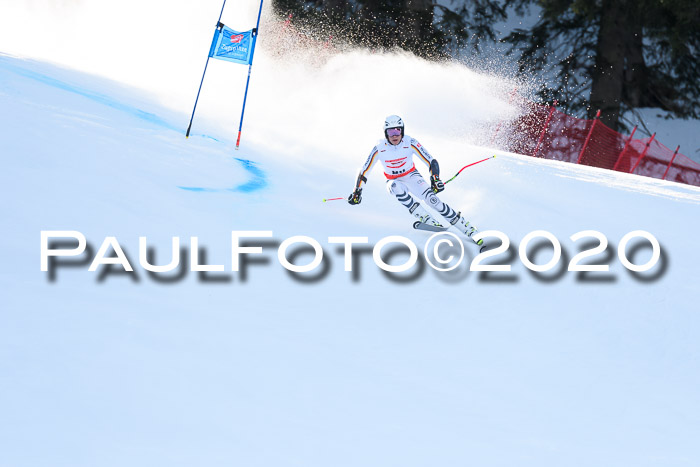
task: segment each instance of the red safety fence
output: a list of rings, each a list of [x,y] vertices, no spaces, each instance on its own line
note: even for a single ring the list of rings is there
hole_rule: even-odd
[[[636,127],[629,136],[625,136],[611,129],[598,120],[598,116],[593,120],[578,119],[558,111],[556,105],[546,106],[533,103],[523,99],[519,102],[523,110],[519,117],[508,123],[504,129],[497,128],[494,140],[498,131],[508,132],[508,137],[503,139],[507,151],[543,158],[581,164],[693,185],[700,186],[700,165],[686,156],[678,153],[679,146],[674,152],[656,140],[654,134],[650,138],[633,139]]]

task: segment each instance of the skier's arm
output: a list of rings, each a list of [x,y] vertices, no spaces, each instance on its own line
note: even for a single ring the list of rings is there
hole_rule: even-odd
[[[439,175],[439,167],[436,160],[434,158],[431,164],[431,178],[430,176],[431,183],[431,187],[434,193],[439,193],[445,189],[445,184],[440,180]]]
[[[437,163],[435,160],[425,148],[415,138],[411,138],[410,141],[411,148],[421,161],[423,161],[430,169],[433,175],[433,162]]]
[[[348,198],[348,202],[352,205],[360,204],[361,200],[362,184],[367,182],[366,176],[374,165],[378,151],[376,145],[372,150],[369,156],[365,162],[358,175],[355,186],[354,190]]]
[[[444,183],[439,178],[440,169],[437,160],[433,158],[425,148],[416,140],[412,138],[411,141],[411,146],[413,150],[419,157],[419,159],[426,163],[430,170],[431,175],[430,177],[432,190],[436,193],[443,191],[445,187]]]
[[[430,170],[431,176],[439,177],[440,171],[438,162],[436,159],[432,159],[431,163],[430,164]]]

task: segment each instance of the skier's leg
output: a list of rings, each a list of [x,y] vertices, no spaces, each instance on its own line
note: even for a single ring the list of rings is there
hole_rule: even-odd
[[[414,171],[407,176],[405,184],[411,192],[415,194],[422,199],[446,221],[446,225],[453,225],[460,232],[470,237],[477,229],[469,223],[460,213],[455,211],[448,205],[440,200],[431,189],[430,185],[426,182],[418,171]]]
[[[439,221],[433,218],[427,210],[416,201],[409,191],[407,186],[403,181],[394,179],[395,180],[387,180],[387,191],[396,197],[398,201],[408,209],[411,214],[421,222],[428,223],[432,225],[440,225]]]
[[[409,174],[405,179],[405,183],[409,191],[415,195],[418,199],[426,202],[426,204],[436,211],[446,222],[446,224],[454,224],[459,214],[449,206],[438,198],[432,190],[430,184],[426,182],[422,176],[417,170]]]

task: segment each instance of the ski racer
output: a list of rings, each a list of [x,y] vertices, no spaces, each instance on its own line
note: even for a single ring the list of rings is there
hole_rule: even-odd
[[[348,198],[349,204],[356,205],[361,202],[362,184],[367,182],[367,175],[375,164],[380,161],[384,169],[384,174],[387,179],[387,189],[420,223],[435,227],[446,227],[453,226],[460,232],[470,237],[477,229],[464,219],[461,215],[439,199],[435,194],[444,190],[445,185],[439,178],[439,164],[417,140],[404,134],[404,123],[401,117],[393,114],[384,119],[384,138],[377,143],[359,172],[354,190]],[[430,186],[425,180],[415,166],[412,156],[416,156],[430,168]],[[420,202],[424,202],[439,214],[440,219],[434,218]],[[477,244],[482,245],[484,240],[478,240]]]

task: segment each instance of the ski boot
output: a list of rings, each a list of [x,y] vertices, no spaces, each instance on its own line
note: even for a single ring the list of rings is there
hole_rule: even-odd
[[[421,206],[419,202],[414,202],[414,204],[409,208],[409,212],[418,219],[418,222],[427,224],[436,227],[444,227],[437,220],[430,215],[426,209]]]
[[[457,216],[451,221],[451,225],[453,225],[459,232],[464,234],[481,247],[483,246],[483,239],[479,239],[478,241],[473,239],[472,235],[477,232],[477,229],[472,225],[463,217],[461,216],[461,212],[458,212]]]

